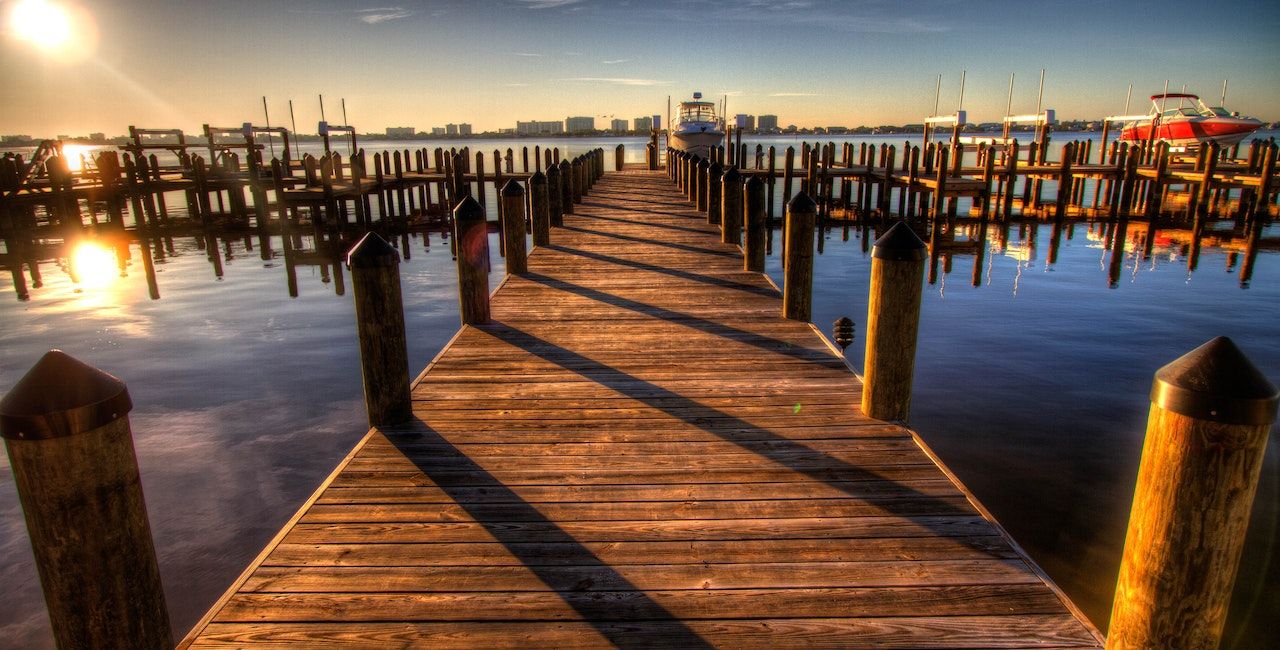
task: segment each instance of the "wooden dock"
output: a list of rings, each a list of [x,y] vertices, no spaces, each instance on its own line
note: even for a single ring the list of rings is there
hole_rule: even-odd
[[[686,201],[660,171],[607,174],[552,234],[552,245],[532,251],[527,275],[507,277],[492,297],[492,321],[463,328],[413,384],[414,423],[370,431],[184,641],[182,647],[260,643],[299,648],[322,642],[371,647],[594,647],[598,646],[1101,647],[1098,632],[909,429],[860,415],[860,379],[812,325],[782,319],[780,293],[765,275],[743,271],[742,253]]]

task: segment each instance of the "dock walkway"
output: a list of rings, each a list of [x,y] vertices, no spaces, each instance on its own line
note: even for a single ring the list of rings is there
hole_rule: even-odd
[[[1100,647],[1098,633],[909,430],[860,415],[860,381],[813,326],[780,318],[780,293],[765,275],[745,272],[739,247],[726,244],[659,171],[606,174],[552,235],[553,245],[532,251],[527,275],[508,278],[492,296],[492,322],[462,329],[414,384],[414,423],[370,432],[184,642],[182,646],[263,643],[300,648],[325,641],[367,647],[768,647],[838,645],[849,647]]]

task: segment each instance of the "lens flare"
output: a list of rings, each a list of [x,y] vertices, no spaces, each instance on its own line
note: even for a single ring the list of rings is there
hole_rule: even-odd
[[[96,23],[88,11],[79,5],[45,0],[21,0],[14,5],[8,16],[7,32],[9,37],[30,47],[50,60],[60,62],[76,62],[88,58],[96,49],[98,38]]]
[[[71,22],[69,14],[62,6],[41,0],[23,0],[14,7],[10,19],[11,30],[17,38],[34,44],[43,49],[57,49],[65,45],[71,38]]]
[[[83,288],[102,288],[110,285],[118,275],[115,254],[97,243],[90,241],[84,241],[76,245],[71,255],[70,261],[74,276]]]

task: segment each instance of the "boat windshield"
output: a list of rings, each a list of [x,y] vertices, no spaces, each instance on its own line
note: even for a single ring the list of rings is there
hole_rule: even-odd
[[[682,103],[680,109],[680,122],[711,122],[716,120],[715,108],[713,103],[705,102],[691,102],[687,103]]]
[[[1207,117],[1232,117],[1232,114],[1223,107],[1205,107],[1203,112],[1201,113]]]
[[[1195,109],[1187,107],[1181,107],[1183,108],[1169,109],[1160,114],[1162,118],[1183,117],[1181,116],[1192,117],[1198,117],[1202,114]]]

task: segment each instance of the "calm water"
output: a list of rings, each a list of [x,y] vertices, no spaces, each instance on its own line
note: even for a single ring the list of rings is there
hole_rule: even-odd
[[[1062,236],[1055,264],[1047,264],[1050,228],[1012,229],[1003,251],[993,228],[983,256],[956,255],[925,292],[912,425],[1097,624],[1107,617],[1141,446],[1152,373],[1160,366],[1219,333],[1231,336],[1272,380],[1280,380],[1280,347],[1275,345],[1274,324],[1280,314],[1280,264],[1273,241],[1259,254],[1251,282],[1242,287],[1239,274],[1245,256],[1207,246],[1189,275],[1178,232],[1164,231],[1149,259],[1130,242],[1115,288],[1108,287],[1109,256],[1098,233],[1081,224]],[[28,276],[30,300],[17,301],[9,272],[0,274],[0,391],[7,391],[45,350],[56,346],[127,381],[136,407],[130,415],[175,632],[183,635],[244,568],[365,431],[351,297],[335,266],[298,266],[298,297],[291,299],[278,237],[264,262],[256,239],[217,242],[220,277],[203,242],[187,236],[155,259],[160,300],[150,299],[137,243],[131,246],[122,271],[116,251],[67,256],[40,264],[40,287]],[[1233,647],[1264,647],[1271,636],[1265,625],[1280,616],[1274,546],[1280,505],[1280,469],[1273,431],[1232,611]],[[401,266],[411,366],[421,369],[457,329],[456,289],[448,243],[433,232],[429,245],[419,233],[399,242],[410,253]],[[7,459],[0,461],[0,571],[7,577],[0,593],[0,644],[23,647],[52,644]],[[815,321],[825,330],[844,314],[858,322],[859,334],[848,355],[861,365],[869,259],[862,249],[861,233],[827,230],[816,268]],[[571,155],[596,146],[610,150],[620,139],[546,141]],[[642,139],[625,139],[629,160],[638,161]],[[525,144],[469,141],[474,151]],[[782,282],[776,254],[769,259],[769,274]],[[1280,237],[1280,229],[1264,231],[1264,242]],[[775,137],[767,143],[796,144],[799,140]],[[499,257],[491,283],[502,276]]]

